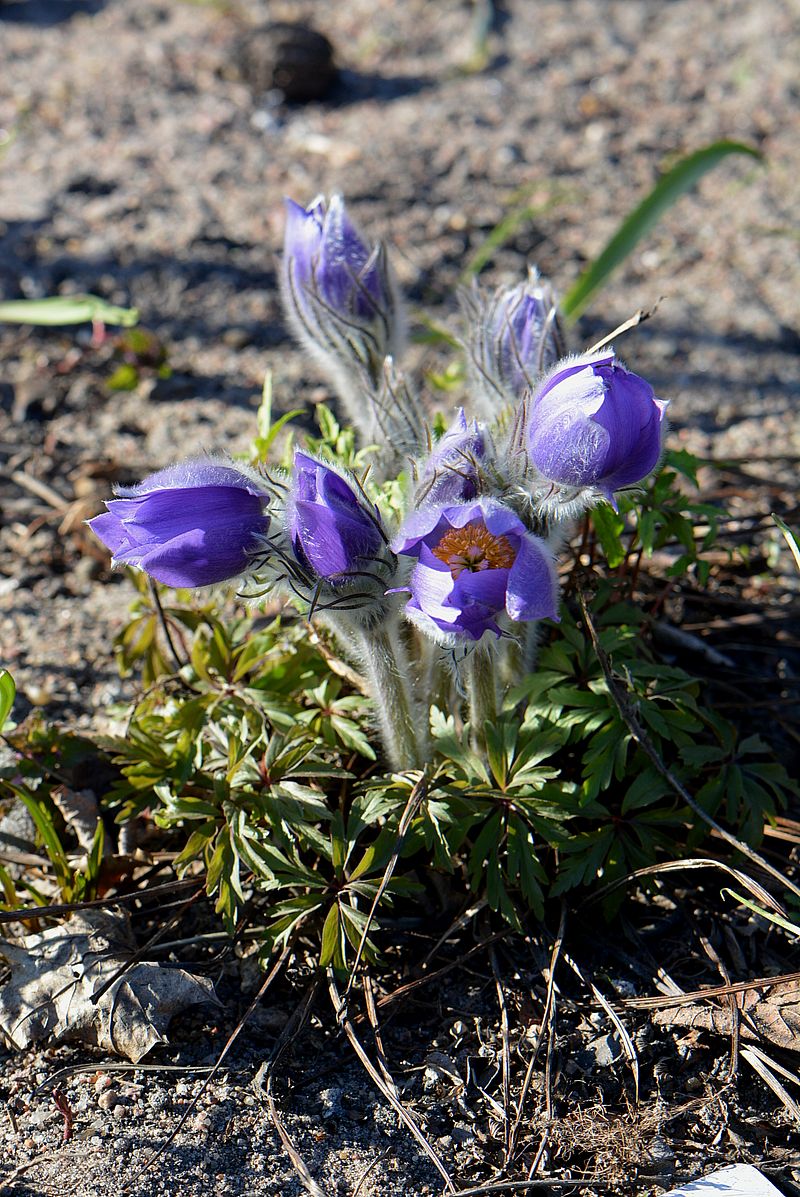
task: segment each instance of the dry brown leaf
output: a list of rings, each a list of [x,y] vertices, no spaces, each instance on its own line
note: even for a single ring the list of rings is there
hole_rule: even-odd
[[[78,1040],[124,1056],[136,1064],[155,1046],[166,1041],[165,1031],[173,1015],[194,1004],[218,1003],[210,980],[194,976],[184,970],[149,962],[135,963],[94,1003],[91,996],[129,959],[136,946],[126,913],[87,910],[76,912],[63,924],[12,942],[0,940],[0,953],[11,967],[11,978],[0,989],[0,1031],[11,1046],[21,1049],[43,1039]]]
[[[777,984],[764,989],[749,989],[732,995],[742,1015],[741,1030],[743,1037],[753,1039],[760,1037],[783,1049],[800,1051],[800,981],[796,980]],[[692,1003],[672,1009],[656,1011],[653,1018],[656,1025],[683,1026],[708,1030],[721,1035],[730,1035],[732,1031],[732,1013],[726,999],[722,998],[724,1005],[714,1006]]]

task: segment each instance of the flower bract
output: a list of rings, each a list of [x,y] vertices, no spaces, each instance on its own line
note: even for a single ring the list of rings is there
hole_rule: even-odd
[[[372,320],[385,301],[378,248],[370,248],[363,240],[350,219],[341,196],[333,195],[327,204],[323,196],[317,197],[307,209],[291,200],[286,200],[287,216],[284,247],[284,268],[292,274],[300,304],[304,302],[304,295],[309,292],[338,313],[368,321]]]
[[[486,436],[475,420],[468,425],[463,409],[459,409],[453,423],[436,444],[424,465],[417,490],[417,501],[431,504],[463,501],[474,499],[478,492],[478,466],[486,452]]]

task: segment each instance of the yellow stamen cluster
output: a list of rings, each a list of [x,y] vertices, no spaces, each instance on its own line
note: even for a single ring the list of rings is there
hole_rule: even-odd
[[[493,535],[482,523],[473,522],[460,529],[452,529],[445,534],[436,547],[432,549],[433,555],[450,567],[452,577],[456,579],[465,570],[475,572],[489,569],[510,568],[515,559],[516,553],[508,539],[502,535]]]

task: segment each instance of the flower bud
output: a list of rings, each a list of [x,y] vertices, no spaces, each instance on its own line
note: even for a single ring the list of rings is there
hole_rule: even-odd
[[[460,408],[451,426],[435,444],[422,469],[415,496],[416,505],[430,505],[471,500],[477,496],[479,488],[479,467],[486,454],[486,435],[475,420],[469,426],[462,407]]]
[[[356,229],[339,194],[327,201],[320,195],[305,209],[290,199],[286,201],[287,213],[282,271],[284,305],[297,333],[342,391],[345,387],[342,371],[348,383],[366,373],[372,385],[377,388],[381,382],[384,358],[398,351],[402,338],[400,307],[383,245],[369,246]]]
[[[136,486],[116,489],[117,497],[106,504],[108,511],[87,522],[93,531],[112,552],[112,565],[130,565],[141,569],[168,586],[192,588],[217,583],[236,577],[248,568],[253,553],[269,530],[270,518],[265,511],[269,496],[256,475],[232,465],[219,464],[207,459],[194,459],[152,474]]]
[[[438,642],[453,646],[460,642],[480,640],[486,630],[499,637],[503,632],[497,620],[505,613],[511,620],[524,622],[544,618],[557,619],[557,581],[553,559],[545,543],[530,533],[514,511],[495,500],[483,499],[471,503],[447,504],[414,512],[404,524],[393,546],[398,553],[418,559],[407,588],[412,594],[405,608],[408,618]]]
[[[396,575],[397,559],[388,546],[377,509],[372,505],[353,479],[351,483],[341,471],[298,450],[295,458],[291,489],[286,503],[285,532],[289,544],[281,549],[278,537],[274,541],[273,570],[283,569],[277,580],[287,582],[291,590],[315,609],[359,612],[358,621],[361,625],[382,620],[391,605],[386,598],[387,588]]]
[[[528,459],[542,477],[563,488],[594,489],[613,504],[613,491],[640,481],[655,468],[661,454],[666,402],[656,399],[650,384],[615,361],[613,350],[597,354],[586,354],[561,362],[544,381],[530,401],[526,431]]]
[[[500,287],[488,294],[474,279],[471,291],[462,291],[461,299],[467,320],[467,344],[474,387],[486,418],[497,415],[498,405],[517,403],[523,394],[531,389],[543,372],[551,367],[564,353],[563,340],[558,322],[556,302],[550,285],[539,277],[535,268],[530,268],[528,281],[512,287]]]

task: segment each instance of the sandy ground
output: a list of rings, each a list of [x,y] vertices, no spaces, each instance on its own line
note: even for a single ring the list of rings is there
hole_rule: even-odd
[[[102,558],[86,556],[75,516],[95,513],[113,478],[133,478],[195,450],[246,447],[265,371],[272,370],[277,406],[284,410],[327,396],[321,381],[292,346],[276,298],[276,255],[282,236],[282,198],[341,190],[364,229],[391,242],[396,272],[414,310],[424,307],[445,324],[457,319],[453,289],[461,270],[499,220],[521,202],[534,210],[485,270],[488,280],[515,279],[534,260],[562,292],[674,157],[725,136],[761,149],[765,164],[731,158],[676,207],[635,253],[571,334],[578,348],[661,298],[658,314],[620,346],[627,360],[671,400],[672,438],[703,453],[744,458],[766,479],[800,455],[797,213],[799,8],[795,0],[672,0],[516,0],[484,7],[492,19],[485,65],[474,70],[476,12],[460,0],[207,4],[163,0],[0,3],[0,300],[86,290],[135,307],[165,349],[172,376],[144,367],[136,390],[111,393],[106,384],[117,362],[83,332],[0,327],[0,448],[4,462],[0,540],[1,661],[18,677],[21,713],[39,705],[47,716],[91,720],[122,692],[108,647],[131,599],[127,581],[107,578]],[[70,1055],[7,1059],[5,1092],[19,1102],[18,1135],[4,1125],[0,1159],[7,1174],[28,1160],[12,1191],[26,1197],[64,1191],[109,1197],[172,1123],[195,1080],[148,1073],[120,1081],[120,1113],[99,1111],[92,1081],[78,1078],[67,1087],[84,1136],[59,1147],[61,1116],[32,1089]],[[300,1111],[290,1115],[312,1172],[329,1195],[436,1193],[441,1182],[357,1070],[320,1030],[321,1069],[312,1051],[295,1085]],[[273,1028],[266,1024],[235,1059],[236,1069],[136,1193],[218,1193],[294,1194],[302,1191],[249,1080]],[[325,101],[286,107],[274,93],[257,95],[239,75],[240,40],[252,26],[279,17],[311,19],[334,42],[341,79]],[[460,1185],[483,1175],[473,1133],[450,1105],[438,1133]],[[445,1007],[440,1028],[403,1057],[413,1069],[456,1016]],[[190,1037],[181,1059],[203,1062],[218,1049]],[[704,1170],[709,1153],[671,1162],[678,1175]]]

